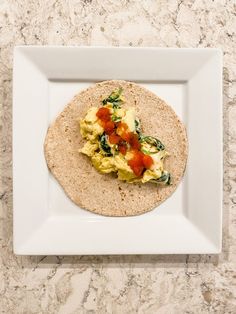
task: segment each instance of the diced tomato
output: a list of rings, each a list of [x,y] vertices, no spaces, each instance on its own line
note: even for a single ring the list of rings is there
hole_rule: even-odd
[[[104,128],[102,129],[105,129],[106,123],[106,121],[99,120],[99,124]]]
[[[131,168],[136,176],[141,176],[142,172],[143,172],[144,168],[142,164],[139,163],[141,162],[134,160],[136,159],[132,159],[128,161],[128,164]]]
[[[138,135],[134,133],[130,133],[129,143],[130,143],[131,148],[136,149],[140,149],[141,145],[139,142],[138,137]]]
[[[134,165],[133,170],[136,176],[141,176],[144,169],[144,167],[140,166],[135,166]]]
[[[104,126],[104,131],[109,135],[113,133],[115,127],[115,123],[112,121],[107,121]]]
[[[101,121],[105,121],[106,122],[110,121],[110,112],[108,108],[100,107],[96,114],[96,115]]]
[[[126,132],[127,128],[128,130],[128,125],[126,123],[122,122],[117,122],[119,123],[116,123],[117,128],[117,132],[118,134],[122,134],[122,133]]]
[[[144,169],[143,159],[143,155],[144,155],[141,151],[135,150],[133,152],[133,157],[132,159],[128,161],[128,163],[131,168],[136,176],[141,176],[142,173]]]
[[[116,126],[125,129],[123,130],[127,130],[128,129],[128,125],[126,123],[122,122],[118,122],[117,121]]]
[[[151,156],[145,154],[138,150],[134,150],[132,151],[133,155],[132,159],[127,162],[135,174],[136,176],[140,176],[145,168],[148,169],[150,168],[153,163],[153,160]]]
[[[110,134],[109,139],[110,143],[113,144],[117,144],[121,141],[121,137],[113,132],[114,133]]]
[[[144,155],[141,151],[137,150],[132,150],[132,154],[133,154],[132,160],[134,160],[136,164],[144,166],[143,165],[143,155]]]
[[[129,142],[130,138],[130,134],[132,133],[128,132],[122,132],[124,133],[120,133],[122,134],[120,135],[123,140],[127,142]]]
[[[145,168],[149,169],[152,165],[153,164],[153,160],[151,156],[147,155],[144,154],[143,159],[143,163]]]
[[[120,152],[121,152],[121,154],[125,155],[127,151],[127,145],[124,143],[120,143],[118,147]]]

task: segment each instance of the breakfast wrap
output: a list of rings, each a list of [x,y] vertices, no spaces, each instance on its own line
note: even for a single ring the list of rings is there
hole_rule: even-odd
[[[108,216],[131,216],[148,212],[156,207],[174,192],[184,173],[187,157],[187,138],[185,128],[171,107],[153,93],[135,83],[117,80],[98,83],[79,93],[65,108],[48,129],[45,141],[45,156],[49,169],[61,185],[70,199],[80,207],[95,213]]]

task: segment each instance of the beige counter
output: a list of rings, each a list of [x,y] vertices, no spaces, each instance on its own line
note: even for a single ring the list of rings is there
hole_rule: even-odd
[[[180,313],[235,313],[236,309],[236,2],[232,0],[209,0],[183,1],[172,0],[122,1],[106,0],[101,1],[89,0],[44,0],[1,0],[0,5],[0,64],[1,144],[0,225],[0,313],[63,313],[67,314],[84,313],[141,313],[150,314],[161,313],[165,314]],[[185,47],[221,47],[224,53],[224,210],[223,253],[218,256],[204,255],[188,256],[152,256],[68,257],[17,257],[12,252],[12,184],[11,149],[12,63],[13,47],[18,44],[102,45]]]

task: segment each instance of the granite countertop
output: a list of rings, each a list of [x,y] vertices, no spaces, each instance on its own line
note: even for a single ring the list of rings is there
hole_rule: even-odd
[[[0,161],[1,173],[0,198],[0,313],[63,313],[67,314],[84,313],[219,313],[235,313],[236,305],[236,2],[232,0],[162,0],[122,1],[108,0],[67,0],[1,0],[0,5],[0,62],[1,148]],[[224,54],[224,94],[224,179],[223,252],[219,255],[135,256],[35,256],[15,256],[12,251],[12,162],[11,141],[12,129],[11,125],[12,115],[12,69],[13,47],[20,44],[25,45],[55,44],[64,45],[105,45],[179,47],[220,47]]]

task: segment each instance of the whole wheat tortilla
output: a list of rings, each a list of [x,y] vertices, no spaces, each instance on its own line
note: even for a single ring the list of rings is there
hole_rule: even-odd
[[[123,81],[113,80],[95,84],[77,95],[72,100],[49,128],[46,136],[45,145],[45,155],[48,166],[54,176],[62,186],[65,192],[73,202],[83,208],[98,214],[109,216],[129,216],[141,214],[151,210],[157,206],[171,195],[176,188],[182,177],[185,169],[187,157],[187,140],[185,128],[171,107],[153,93],[135,83]],[[77,118],[84,118],[89,108],[93,106],[101,107],[101,99],[107,97],[112,91],[122,86],[126,102],[121,106],[126,107],[134,107],[135,111],[141,122],[141,126],[144,134],[151,135],[161,140],[164,144],[170,156],[165,159],[165,169],[171,173],[172,181],[172,185],[168,186],[160,186],[153,183],[139,184],[132,184],[123,182],[117,179],[115,174],[101,174],[93,167],[89,158],[78,151],[83,145],[85,141],[80,134],[78,122]]]

